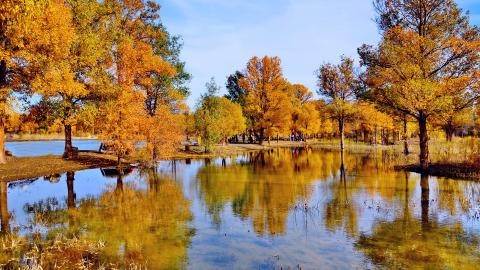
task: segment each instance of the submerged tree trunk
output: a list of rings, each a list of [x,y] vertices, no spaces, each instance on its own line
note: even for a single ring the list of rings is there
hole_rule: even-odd
[[[5,126],[3,118],[0,118],[0,164],[5,164],[6,162],[5,142]]]
[[[341,154],[341,160],[340,173],[341,181],[343,182],[345,181],[346,183],[346,174],[345,169],[344,156],[344,152],[342,149]]]
[[[428,169],[429,163],[429,155],[428,142],[429,140],[428,135],[427,122],[427,118],[421,113],[420,117],[418,118],[419,128],[420,151],[420,157],[419,155],[421,169],[424,170]]]
[[[429,220],[429,200],[430,202],[429,195],[429,186],[428,175],[422,173],[421,178],[421,183],[420,181],[421,187],[421,213],[422,229],[426,229],[428,228]]]
[[[407,120],[407,116],[408,115],[404,114],[403,119],[403,135],[404,153],[405,155],[409,155],[410,151],[409,152],[408,137],[408,133]]]
[[[340,147],[343,152],[344,148],[344,142],[345,138],[344,129],[345,125],[344,127],[344,121],[343,117],[340,117],[339,120],[339,124],[340,140]]]
[[[75,176],[75,172],[67,172],[66,176],[67,178],[67,207],[70,208],[75,208],[76,204],[76,195],[74,191],[74,184]]]
[[[65,145],[63,157],[66,159],[71,159],[73,158],[72,133],[72,128],[71,124],[64,124]]]

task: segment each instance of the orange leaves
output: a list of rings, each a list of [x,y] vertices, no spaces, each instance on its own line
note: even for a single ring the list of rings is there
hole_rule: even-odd
[[[72,71],[67,63],[63,62],[57,63],[48,63],[43,72],[42,76],[39,76],[32,81],[32,87],[36,93],[41,94],[47,96],[57,96],[60,92],[66,100],[67,99],[75,97],[79,98],[84,97],[88,94],[88,92],[84,85],[76,80]]]
[[[152,116],[147,115],[142,118],[142,124],[144,128],[142,130],[143,136],[147,143],[147,154],[154,159],[157,159],[163,157],[167,157],[175,153],[183,138],[183,128],[182,124],[183,120],[183,115],[176,115],[171,112],[168,106],[162,105],[157,110],[156,114]]]
[[[109,101],[102,106],[98,115],[99,138],[103,140],[108,147],[119,157],[123,157],[133,152],[135,149],[137,142],[141,141],[142,137],[139,131],[144,128],[143,127],[142,115],[144,115],[142,105],[142,94],[131,91],[122,91],[116,100]]]
[[[163,60],[159,56],[154,55],[152,46],[142,41],[138,41],[128,38],[119,44],[119,59],[117,64],[118,68],[118,72],[119,84],[124,87],[128,87],[130,88],[137,84],[144,86],[150,86],[153,82],[151,76],[153,74],[160,74],[164,76],[171,77],[175,75],[176,71],[170,64]]]
[[[415,19],[386,30],[378,51],[379,59],[379,65],[369,67],[369,83],[372,88],[373,96],[381,103],[402,111],[416,117],[421,113],[426,116],[453,110],[457,104],[466,104],[459,99],[467,93],[475,94],[472,87],[477,84],[479,77],[475,75],[480,61],[480,32],[468,25],[468,21],[453,1],[446,1],[438,5],[429,4],[419,7],[411,7],[405,4],[399,6],[400,12]],[[416,11],[424,8],[430,10],[430,16],[426,18]],[[422,21],[421,26],[415,23]]]
[[[26,31],[27,45],[29,50],[34,51],[37,55],[34,57],[47,57],[54,60],[64,60],[68,59],[69,54],[72,43],[75,37],[75,30],[73,25],[71,9],[62,1],[56,0],[43,0],[41,1],[36,1],[34,11],[30,20],[30,24],[28,24],[25,30]]]
[[[268,136],[278,133],[287,133],[291,117],[291,107],[290,96],[287,90],[288,84],[283,75],[280,64],[280,59],[277,57],[270,57],[266,56],[261,59],[254,57],[247,63],[247,68],[243,78],[240,79],[239,84],[246,92],[245,112],[246,116],[252,120],[252,124],[255,129],[260,130]]]

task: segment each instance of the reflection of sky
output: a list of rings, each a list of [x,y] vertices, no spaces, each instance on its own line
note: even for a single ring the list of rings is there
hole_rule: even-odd
[[[251,217],[242,219],[234,214],[231,201],[225,204],[220,214],[221,224],[216,226],[207,211],[197,178],[198,171],[205,165],[205,160],[199,160],[187,165],[185,161],[160,162],[159,170],[168,175],[182,187],[185,197],[192,202],[191,207],[193,218],[192,226],[196,232],[192,238],[188,253],[188,267],[196,269],[271,269],[272,265],[294,267],[299,264],[302,269],[320,265],[324,268],[350,269],[353,265],[361,268],[370,267],[364,256],[355,249],[358,233],[371,234],[373,227],[381,221],[391,222],[402,215],[404,210],[404,200],[408,198],[410,211],[415,219],[421,219],[421,201],[420,176],[410,173],[409,186],[413,187],[406,198],[398,195],[386,200],[378,190],[378,183],[384,181],[390,183],[385,189],[397,189],[403,185],[394,185],[392,181],[402,181],[400,177],[396,179],[379,179],[372,181],[360,173],[352,172],[355,176],[348,176],[346,186],[338,185],[340,180],[338,175],[332,175],[324,179],[320,179],[311,185],[312,194],[306,203],[311,207],[307,213],[291,204],[284,235],[260,235],[253,230]],[[10,187],[8,197],[9,211],[14,213],[16,223],[25,224],[28,220],[22,207],[27,203],[31,204],[52,197],[56,198],[65,205],[67,193],[66,177],[63,173],[59,182],[53,183],[40,179],[28,185]],[[345,188],[346,197],[357,216],[356,223],[358,232],[353,235],[341,225],[333,229],[328,229],[325,224],[325,208],[340,188]],[[441,189],[436,178],[430,178],[430,219],[438,221],[443,227],[461,220],[465,232],[480,235],[480,221],[469,218],[470,212],[465,215],[453,215],[444,210],[439,209],[438,202],[439,194],[446,191]],[[98,197],[107,187],[116,185],[116,178],[104,178],[98,168],[75,173],[74,189],[78,200],[90,197]],[[148,183],[140,179],[138,170],[124,178],[124,183],[134,182],[143,189]],[[471,187],[478,192],[480,183],[472,183],[458,182],[461,188]],[[210,161],[217,166],[222,166],[221,158]],[[297,201],[296,206],[302,206],[305,201]],[[240,157],[235,162],[245,161],[246,157]],[[234,161],[227,157],[227,165]],[[232,185],[236,182],[226,181],[225,184]],[[266,211],[254,207],[253,211]],[[263,179],[251,179],[256,182]],[[277,209],[266,209],[273,212]]]
[[[51,198],[56,198],[59,202],[61,206],[66,204],[67,192],[66,175],[64,172],[58,182],[52,183],[42,178],[40,178],[30,184],[22,185],[10,185],[8,191],[8,208],[15,218],[15,223],[20,224],[24,224],[28,221],[23,208],[26,204],[31,204]],[[80,171],[75,173],[74,190],[76,194],[77,202],[83,199],[94,197],[97,197],[102,194],[108,186],[114,186],[116,183],[116,178],[106,177],[102,176],[100,169],[91,169],[89,170]],[[128,176],[123,179],[125,183],[132,180]]]

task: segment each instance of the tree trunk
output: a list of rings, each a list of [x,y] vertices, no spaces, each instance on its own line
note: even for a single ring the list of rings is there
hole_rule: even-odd
[[[123,169],[120,168],[118,171],[117,180],[115,191],[118,192],[123,192]]]
[[[342,116],[339,120],[339,124],[340,140],[340,147],[343,152],[344,149],[344,142],[345,138],[344,131],[344,120]]]
[[[264,128],[260,128],[259,133],[259,145],[263,145],[264,137]]]
[[[159,150],[157,145],[155,145],[153,146],[152,155],[152,164],[150,165],[155,166],[156,163],[158,159],[159,154]]]
[[[3,119],[4,118],[0,118],[0,164],[5,164],[6,162],[5,143],[5,125]]]
[[[70,124],[64,124],[65,141],[65,145],[63,157],[66,159],[71,159],[73,158],[72,141],[72,128]]]
[[[407,155],[411,152],[409,150],[408,139],[407,120],[407,116],[408,115],[404,114],[403,119],[403,138],[404,150],[404,154]]]
[[[5,120],[3,116],[4,111],[0,111],[0,164],[4,164],[6,163],[5,142]],[[8,87],[7,86],[7,65],[6,61],[2,59],[0,62],[0,88]],[[2,98],[0,102],[5,103],[6,103],[6,99],[3,99],[6,97]]]
[[[445,130],[446,134],[446,139],[449,143],[450,142],[453,140],[453,136],[454,132],[455,131],[447,129]]]
[[[453,138],[454,135],[455,129],[450,119],[449,122],[445,125],[444,129],[445,131],[446,139],[449,143],[450,142],[454,139]]]
[[[419,155],[421,169],[425,171],[428,168],[429,164],[429,154],[428,143],[429,139],[428,136],[427,123],[427,119],[422,113],[418,119],[419,127],[420,152],[420,157]]]

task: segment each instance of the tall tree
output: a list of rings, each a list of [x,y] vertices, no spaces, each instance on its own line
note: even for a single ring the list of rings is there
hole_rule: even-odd
[[[27,0],[23,1],[11,0],[0,1],[0,164],[6,163],[5,146],[5,127],[9,114],[11,101],[15,92],[25,93],[29,89],[28,85],[32,75],[31,63],[35,58],[32,53],[32,46],[27,47],[32,41],[34,45],[45,44],[46,40],[54,44],[57,40],[56,39],[48,40],[52,33],[54,36],[56,32],[51,33],[32,25],[36,20],[40,20],[46,16],[42,13],[45,1],[39,1]],[[50,26],[56,23],[54,19],[47,22]]]
[[[220,88],[213,79],[206,84],[207,91],[202,95],[194,115],[195,125],[197,132],[200,136],[206,152],[210,150],[212,144],[222,142],[227,144],[228,138],[244,131],[246,126],[245,124],[245,120],[242,114],[242,109],[240,105],[232,102],[224,97],[216,96]]]
[[[478,28],[469,24],[469,19],[453,0],[376,0],[375,5],[378,12],[377,20],[379,27],[383,32],[383,38],[377,48],[365,45],[360,48],[359,52],[363,65],[367,66],[367,81],[370,88],[369,95],[379,104],[388,107],[415,118],[419,127],[420,153],[419,157],[421,168],[425,170],[429,166],[428,135],[428,122],[432,117],[451,112],[454,108],[455,103],[460,102],[460,107],[468,107],[479,97],[478,93],[480,53],[480,32]]]
[[[290,85],[290,90],[292,106],[292,127],[295,131],[299,132],[303,135],[309,136],[315,134],[319,131],[320,127],[320,115],[316,108],[316,104],[311,100],[313,95],[305,85],[299,84]]]
[[[70,0],[66,2],[54,1],[46,6],[49,8],[45,11],[47,16],[45,20],[37,22],[45,29],[50,18],[58,17],[57,24],[51,27],[50,31],[58,32],[58,38],[62,38],[61,47],[56,44],[49,44],[43,47],[44,55],[38,61],[41,67],[33,82],[33,87],[36,92],[58,103],[58,114],[62,121],[64,127],[65,139],[64,158],[72,158],[72,129],[76,124],[77,114],[86,103],[94,101],[102,96],[101,90],[105,87],[104,83],[108,80],[109,75],[107,70],[111,62],[110,55],[110,42],[112,38],[111,34],[112,30],[108,25],[110,19],[109,12],[104,4],[95,0]],[[53,54],[49,51],[59,51]]]
[[[255,56],[247,63],[247,67],[239,83],[240,87],[245,90],[246,94],[244,111],[245,115],[249,120],[252,128],[259,132],[259,143],[262,144],[266,136],[269,137],[277,133],[286,133],[290,127],[291,113],[291,107],[290,96],[288,92],[288,84],[282,73],[280,58],[266,56],[261,59]]]
[[[220,91],[220,86],[218,86],[212,77],[211,80],[205,84],[206,92],[203,94],[201,96],[194,115],[195,127],[201,139],[201,143],[204,147],[206,152],[210,151],[212,145],[220,140],[221,136],[218,131],[215,127],[220,116],[220,102],[216,95]]]
[[[164,151],[172,151],[172,144],[164,142],[169,138],[174,142],[179,141],[178,136],[174,136],[169,132],[181,129],[174,126],[168,133],[173,136],[164,136],[158,133],[164,128],[168,128],[164,124],[175,122],[170,110],[178,108],[170,103],[170,93],[172,88],[161,85],[161,81],[173,84],[173,79],[176,74],[176,69],[163,56],[156,43],[165,42],[165,31],[155,23],[159,18],[159,6],[153,2],[140,0],[129,1],[123,0],[112,0],[104,2],[112,12],[113,36],[112,50],[113,54],[112,80],[110,85],[114,98],[102,105],[100,109],[101,115],[108,116],[108,121],[100,123],[102,138],[106,143],[115,149],[119,158],[132,151],[135,147],[137,141],[148,140],[149,144],[146,150],[151,150],[151,156],[155,159],[157,155],[158,145],[165,145]],[[140,128],[138,124],[143,122],[151,124],[156,127],[151,129]]]
[[[186,111],[187,107],[184,100],[189,93],[188,83],[190,80],[191,76],[185,69],[185,62],[180,61],[180,52],[183,45],[179,36],[171,36],[163,25],[154,20],[152,26],[152,30],[163,34],[153,37],[150,41],[154,54],[160,57],[169,63],[176,71],[174,77],[167,73],[152,73],[152,84],[142,85],[145,96],[145,107],[147,115],[146,121],[154,128],[145,130],[146,139],[148,152],[151,157],[151,165],[156,164],[157,159],[161,156],[165,156],[173,153],[181,140],[182,128],[180,124],[183,121],[179,120]]]
[[[357,88],[357,84],[354,72],[354,62],[351,58],[343,57],[341,59],[341,63],[337,65],[325,64],[321,66],[317,73],[318,94],[326,98],[329,103],[331,113],[338,123],[338,127],[340,138],[340,145],[342,151],[344,149],[345,127],[345,122],[353,114],[352,102],[355,98],[355,91]]]
[[[228,93],[224,96],[228,99],[243,106],[245,105],[246,92],[245,91],[240,85],[240,81],[244,76],[242,72],[238,71],[237,71],[233,74],[229,75],[227,79],[226,86]]]

